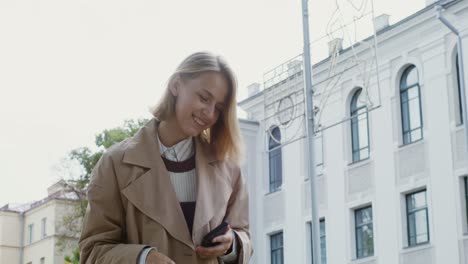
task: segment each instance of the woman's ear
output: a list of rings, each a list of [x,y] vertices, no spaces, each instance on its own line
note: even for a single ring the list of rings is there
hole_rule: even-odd
[[[175,98],[176,96],[177,98],[178,94],[180,87],[180,80],[181,82],[180,78],[176,77],[178,78],[175,78],[172,84],[169,88],[171,93]]]

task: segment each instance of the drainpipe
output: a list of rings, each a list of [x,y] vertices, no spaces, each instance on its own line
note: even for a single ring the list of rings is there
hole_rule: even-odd
[[[435,6],[436,13],[436,17],[448,28],[457,36],[457,41],[458,63],[458,67],[459,71],[458,73],[460,80],[460,92],[462,113],[463,117],[463,121],[465,128],[464,130],[465,134],[465,148],[468,153],[468,119],[467,100],[468,102],[466,87],[465,89],[464,69],[462,43],[462,39],[459,32],[446,18],[442,16],[443,7],[440,4]]]
[[[24,222],[25,214],[24,212],[20,212],[20,246],[19,250],[20,248],[19,264],[22,264],[23,262],[23,258],[24,252],[23,254],[24,244]]]

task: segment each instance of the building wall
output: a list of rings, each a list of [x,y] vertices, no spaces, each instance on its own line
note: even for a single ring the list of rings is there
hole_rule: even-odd
[[[54,252],[54,241],[53,237],[54,233],[55,215],[55,201],[50,201],[24,213],[25,214],[24,251],[23,263],[39,263],[40,259],[44,256],[46,263],[52,263]],[[33,225],[33,238],[31,244],[29,239],[30,235],[28,226]],[[42,233],[42,219],[46,219],[46,228],[44,237]]]
[[[455,95],[455,77],[454,62],[455,36],[437,20],[432,8],[379,35],[379,66],[381,106],[369,113],[370,158],[356,163],[352,163],[351,152],[350,123],[345,122],[323,132],[323,175],[317,177],[320,217],[326,220],[327,264],[354,263],[400,263],[404,264],[423,263],[435,264],[448,263],[468,263],[468,232],[462,175],[468,175],[468,156],[464,148],[463,126],[456,126],[457,113]],[[247,164],[248,171],[256,171],[262,179],[256,179],[250,203],[256,213],[251,220],[255,229],[254,243],[256,255],[252,263],[270,263],[269,235],[283,230],[285,263],[310,263],[310,244],[307,234],[307,223],[310,219],[310,184],[306,178],[305,141],[301,140],[282,148],[283,162],[283,185],[280,191],[268,194],[268,154],[265,150],[267,138],[263,114],[263,96],[256,95],[240,104],[258,124],[256,152],[261,158]],[[419,74],[423,123],[423,140],[404,146],[402,140],[399,83],[403,70],[410,64],[416,65]],[[423,188],[427,190],[427,197],[430,243],[408,248],[405,198],[406,193]],[[337,91],[331,94],[326,108],[321,109],[323,120],[341,119],[349,115],[349,104],[351,95],[359,85],[359,72],[349,71],[342,76]],[[354,224],[354,209],[372,204],[373,216],[374,256],[356,260]],[[462,32],[464,43],[464,61],[468,62],[468,1],[461,1],[443,13]],[[319,91],[323,89],[329,66],[327,62],[322,62],[313,68],[315,87]],[[342,66],[351,55],[349,51],[340,55],[338,67]],[[366,49],[356,47],[359,55],[366,56]],[[376,87],[376,78],[372,78],[370,85]],[[465,80],[468,75],[465,69]],[[287,129],[281,133],[288,133]]]
[[[20,221],[19,214],[12,212],[0,212],[0,263],[19,263],[19,256],[20,234]]]
[[[44,264],[60,264],[64,263],[64,255],[71,255],[72,250],[77,248],[78,236],[64,232],[72,228],[63,226],[63,217],[74,209],[75,202],[66,200],[52,199],[36,206],[24,213],[23,257],[22,264],[37,263],[41,263],[41,258],[44,258]],[[0,212],[0,263],[19,263],[20,257],[20,246],[21,228],[20,213],[16,212]],[[42,219],[46,219],[45,237],[42,233]],[[29,240],[30,234],[28,226],[33,223],[32,241]],[[76,219],[76,224],[81,224],[81,219]],[[63,239],[60,235],[68,235]]]

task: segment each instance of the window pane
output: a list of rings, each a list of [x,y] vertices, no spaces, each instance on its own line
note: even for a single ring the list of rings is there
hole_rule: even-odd
[[[408,132],[404,134],[403,137],[403,143],[406,144],[411,143],[411,137],[409,132]]]
[[[362,227],[358,229],[356,233],[357,239],[356,244],[357,242],[357,257],[359,258],[373,255],[373,231],[371,226],[373,226],[370,224],[368,225],[362,226]]]
[[[281,148],[278,148],[274,150],[269,152],[269,166],[270,172],[269,170],[270,176],[270,191],[274,191],[278,189],[281,185],[282,181],[282,155]]]
[[[326,264],[326,233],[325,224],[325,220],[321,219],[323,220],[320,220],[320,242],[321,258],[321,262],[322,264]]]
[[[355,211],[355,216],[356,234],[355,232],[356,240],[356,254],[358,258],[363,257],[369,256],[373,255],[373,238],[372,215],[372,207],[369,207],[361,209]]]
[[[359,128],[359,123],[356,116],[356,118],[353,118],[352,123],[352,147],[353,162],[358,161],[361,159],[359,154],[360,149],[359,134],[360,133]]]
[[[361,150],[360,153],[360,160],[367,159],[369,156],[369,148],[365,148]]]
[[[42,238],[46,237],[47,233],[46,232],[46,218],[43,218],[42,221],[41,234]]]
[[[426,191],[422,191],[407,195],[408,227],[408,242],[409,246],[418,245],[416,244],[424,243],[429,241],[429,234],[427,212],[427,208]]]
[[[419,95],[418,86],[415,86],[411,87],[411,88],[407,90],[408,100],[414,99],[419,97]]]
[[[370,223],[372,222],[372,209],[371,207],[367,207],[367,208],[360,209],[356,211],[356,224],[359,225]]]
[[[408,72],[406,76],[406,87],[413,85],[418,83],[418,73],[416,67],[412,67],[412,69]]]
[[[415,130],[410,132],[411,136],[411,142],[412,142],[422,139],[421,129],[419,128]]]
[[[402,126],[403,132],[407,132],[408,131],[410,126],[409,121],[409,107],[407,101],[406,103],[402,103],[402,110],[401,108],[402,114]]]
[[[421,121],[420,108],[419,99],[413,99],[409,101],[409,105],[410,123],[410,129],[413,130],[413,129],[421,127]]]
[[[429,240],[428,233],[428,227],[426,209],[415,212],[409,215],[408,222],[409,220],[409,226],[410,246],[418,244],[427,242]]]
[[[357,120],[357,117],[353,118],[352,118],[351,122],[352,136],[352,144],[353,152],[359,150],[359,124]]]
[[[419,192],[408,195],[408,209],[411,210],[419,208],[423,208],[426,207],[426,191],[422,191],[420,192]]]
[[[365,106],[366,106],[366,96],[364,92],[362,92],[362,88],[360,91],[359,89],[359,95],[357,101],[357,106],[356,104],[357,108],[359,108]]]
[[[271,243],[270,241],[271,249],[271,263],[276,264],[276,263],[281,264],[283,263],[283,251],[282,247],[283,243],[283,238],[282,233],[278,233],[278,234],[273,235],[270,237]]]
[[[320,226],[320,235],[321,237],[325,236],[325,222],[324,220],[320,220],[319,224]]]
[[[368,146],[368,122],[367,118],[364,118],[363,119],[359,121],[359,146],[361,149]],[[367,117],[367,115],[365,116]]]

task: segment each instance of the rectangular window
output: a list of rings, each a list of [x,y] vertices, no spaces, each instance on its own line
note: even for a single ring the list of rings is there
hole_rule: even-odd
[[[279,146],[278,148],[271,151],[270,150],[269,157],[269,166],[270,182],[270,186],[269,190],[270,192],[274,192],[279,190],[282,184],[282,154],[281,149]]]
[[[360,258],[372,256],[374,255],[373,227],[372,206],[367,206],[369,207],[362,208],[355,210],[355,229],[356,251],[356,257]]]
[[[422,121],[420,100],[419,87],[415,86],[410,88],[402,94],[402,101],[401,103],[403,119],[403,143],[408,144],[422,139]]]
[[[46,229],[46,225],[47,223],[46,218],[42,218],[41,223],[41,238],[45,238],[47,236]]]
[[[269,134],[270,137],[268,145],[269,149],[269,191],[274,192],[280,190],[282,183],[282,161],[281,138],[281,132],[279,127],[274,127]]]
[[[33,241],[33,240],[34,224],[29,224],[28,227],[28,242],[30,245]]]
[[[321,260],[321,264],[325,264],[327,263],[326,254],[326,236],[325,223],[325,219],[321,219],[319,224],[320,234],[320,250]],[[311,256],[313,259],[313,251],[312,247],[313,243],[312,228],[311,222],[308,222],[308,224],[310,232],[310,238]]]
[[[271,264],[282,264],[284,263],[283,250],[283,233],[281,232],[270,236],[271,257]]]
[[[320,241],[321,259],[321,264],[326,264],[326,236],[325,223],[325,219],[321,219],[320,222]]]
[[[426,194],[426,190],[422,190],[417,192],[411,193],[406,195],[407,218],[408,236],[408,246],[410,247],[415,246],[426,243],[430,242],[429,233],[428,212]]]

